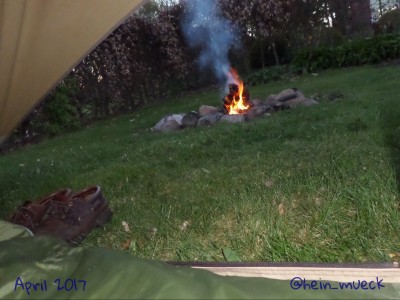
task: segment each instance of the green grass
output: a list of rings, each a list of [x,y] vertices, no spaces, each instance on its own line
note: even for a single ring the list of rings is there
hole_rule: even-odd
[[[224,260],[222,248],[231,249],[243,261],[292,261],[345,262],[390,261],[390,254],[400,253],[400,241],[398,231],[400,227],[399,199],[400,163],[400,104],[398,100],[399,66],[354,68],[326,71],[316,76],[311,75],[250,88],[251,97],[264,99],[268,95],[289,87],[297,87],[309,96],[316,93],[323,95],[339,90],[345,97],[334,102],[323,101],[317,106],[281,112],[251,122],[233,125],[221,124],[211,128],[196,128],[168,134],[151,133],[148,129],[166,114],[195,110],[202,104],[220,104],[218,92],[191,94],[177,100],[146,107],[136,113],[97,123],[83,130],[46,141],[0,157],[0,217],[5,218],[23,201],[38,198],[62,187],[70,187],[77,190],[91,184],[100,185],[114,212],[113,220],[103,228],[93,231],[84,242],[84,246],[97,245],[110,248],[123,249],[139,257],[167,260]],[[121,221],[127,221],[131,232],[124,231]],[[190,224],[184,231],[180,228],[186,220]]]

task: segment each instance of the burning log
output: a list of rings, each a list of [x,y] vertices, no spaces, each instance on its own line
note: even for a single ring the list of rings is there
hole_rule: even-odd
[[[229,84],[229,92],[223,100],[224,106],[224,114],[245,114],[250,107],[250,102],[249,104],[250,99],[248,90],[244,86],[243,81],[239,77],[235,70],[231,69],[229,76],[236,82]]]
[[[243,86],[240,90],[239,85],[235,84],[229,84],[229,92],[223,100],[224,104],[224,113],[227,114],[245,114],[250,107],[250,103],[249,102],[250,98],[248,90]]]

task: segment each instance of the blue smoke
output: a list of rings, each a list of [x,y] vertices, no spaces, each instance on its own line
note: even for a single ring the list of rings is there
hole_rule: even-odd
[[[218,80],[225,83],[228,79],[228,74],[230,67],[228,56],[229,49],[235,45],[235,28],[230,22],[221,15],[216,0],[191,0],[186,2],[187,4],[185,15],[182,24],[182,30],[189,46],[200,49],[200,54],[198,62],[201,69],[207,68],[211,68]]]

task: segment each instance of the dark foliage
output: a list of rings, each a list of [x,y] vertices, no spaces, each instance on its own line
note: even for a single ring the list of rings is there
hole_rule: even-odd
[[[251,86],[255,86],[259,84],[263,84],[278,80],[287,79],[294,77],[298,74],[301,70],[295,68],[289,65],[285,65],[281,66],[275,66],[260,70],[245,77],[245,84]]]
[[[307,71],[311,72],[323,69],[341,67],[362,65],[379,63],[386,60],[400,58],[400,35],[384,35],[379,37],[352,40],[336,47],[320,47],[305,49],[301,51],[293,60],[293,65],[297,68],[302,68]]]
[[[400,33],[400,8],[399,8],[386,12],[379,20],[378,19],[377,25],[381,33]]]

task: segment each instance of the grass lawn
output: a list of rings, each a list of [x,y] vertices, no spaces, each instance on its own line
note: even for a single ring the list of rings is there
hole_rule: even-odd
[[[201,104],[220,105],[219,92],[192,94],[172,101],[143,108],[136,113],[97,123],[80,131],[49,140],[0,157],[0,218],[6,218],[22,201],[38,198],[65,186],[77,190],[92,184],[100,185],[114,212],[113,220],[103,228],[93,231],[84,242],[84,246],[96,245],[123,250],[140,257],[167,260],[191,260],[224,261],[223,249],[230,249],[243,261],[255,261],[376,262],[397,260],[400,250],[400,213],[399,209],[400,165],[400,101],[399,96],[400,70],[398,66],[351,68],[321,72],[318,76],[309,75],[250,88],[250,96],[265,99],[267,95],[291,87],[298,87],[308,96],[317,93],[324,96],[337,90],[344,94],[344,98],[332,102],[324,100],[317,106],[280,112],[254,121],[236,125],[220,124],[211,128],[196,128],[168,134],[151,133],[148,129],[166,114],[197,110]],[[129,223],[130,232],[125,232],[121,221]]]

